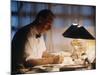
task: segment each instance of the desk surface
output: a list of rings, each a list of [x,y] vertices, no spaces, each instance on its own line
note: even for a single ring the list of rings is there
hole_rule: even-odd
[[[80,70],[87,69],[85,70],[89,69],[88,66],[90,65],[68,65],[54,64],[48,64],[50,65],[46,65],[36,66],[31,69],[32,70],[25,72],[27,73],[31,73],[29,74],[34,73],[39,73],[52,72],[56,72],[65,71],[69,71]]]

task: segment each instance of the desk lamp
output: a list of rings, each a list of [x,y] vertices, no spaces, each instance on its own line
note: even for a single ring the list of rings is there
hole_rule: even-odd
[[[87,50],[85,46],[81,41],[83,39],[92,40],[96,39],[87,31],[89,30],[87,30],[82,26],[81,26],[78,24],[73,23],[63,34],[64,37],[69,38],[73,38],[72,42],[71,40],[71,45],[72,45],[74,49],[72,55],[72,57],[73,55],[75,59],[77,59],[81,57],[81,56],[85,54],[86,50]]]

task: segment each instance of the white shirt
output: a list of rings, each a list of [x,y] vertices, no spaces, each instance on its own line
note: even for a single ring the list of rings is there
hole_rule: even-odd
[[[29,37],[27,43],[25,45],[25,49],[26,59],[25,60],[27,61],[31,59],[37,59],[42,58],[42,56],[43,52],[47,49],[46,48],[44,40],[43,35],[42,35],[38,38],[35,37],[37,36],[32,34],[37,33],[36,29],[34,33],[32,32],[31,36]]]

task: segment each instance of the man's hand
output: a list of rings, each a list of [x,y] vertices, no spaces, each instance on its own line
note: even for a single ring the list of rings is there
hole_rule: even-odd
[[[59,64],[63,62],[63,60],[64,60],[62,56],[56,55],[54,58],[54,64]]]
[[[45,58],[52,58],[53,60],[53,64],[58,64],[62,63],[63,59],[64,60],[62,56],[58,55],[51,54],[46,52],[44,52],[42,57]]]

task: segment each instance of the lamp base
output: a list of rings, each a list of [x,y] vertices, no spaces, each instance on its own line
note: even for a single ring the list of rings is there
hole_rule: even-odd
[[[72,40],[71,45],[72,45],[74,49],[73,50],[72,56],[74,59],[78,59],[82,57],[82,56],[86,54],[85,51],[86,53],[86,47],[82,41],[81,39],[74,39],[76,40]]]

